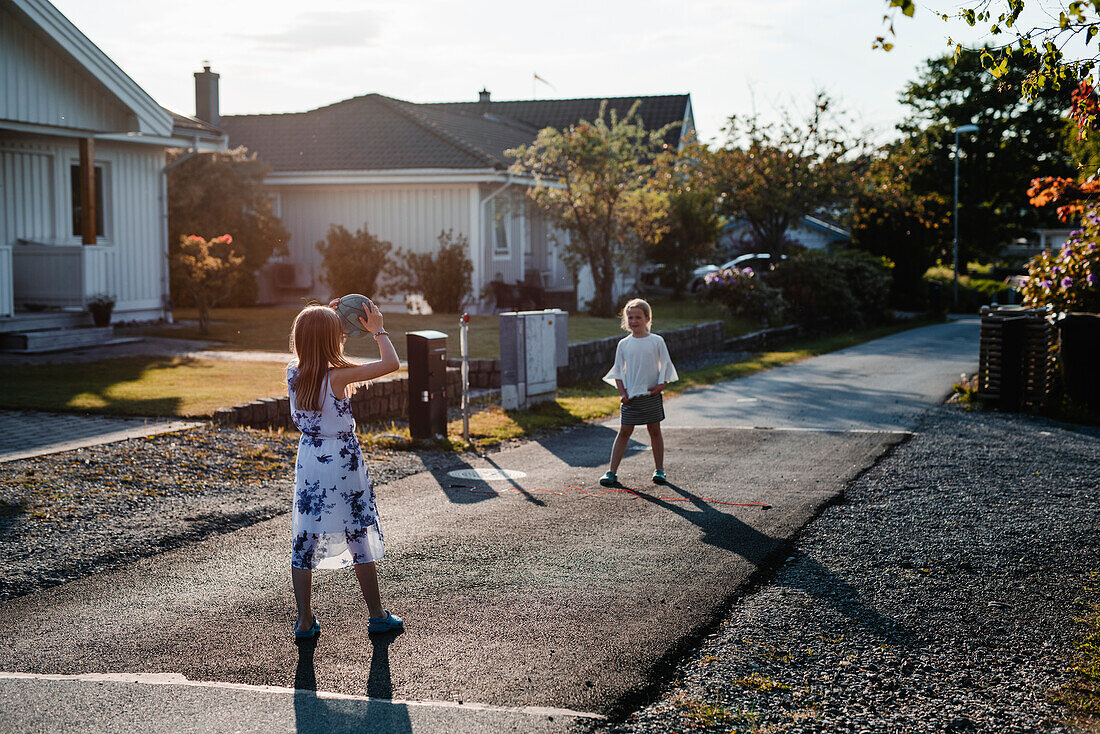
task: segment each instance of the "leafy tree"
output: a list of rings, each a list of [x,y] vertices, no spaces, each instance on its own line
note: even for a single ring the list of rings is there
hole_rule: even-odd
[[[200,333],[208,334],[211,309],[228,299],[243,273],[244,257],[238,255],[232,247],[234,240],[227,234],[209,240],[195,235],[181,236],[179,245],[172,254],[171,261],[174,273],[197,307],[198,311]]]
[[[393,245],[369,233],[366,225],[352,234],[341,225],[331,224],[324,240],[314,244],[321,254],[324,271],[324,281],[329,287],[332,297],[353,293],[360,293],[372,298],[375,294],[377,278],[384,268]]]
[[[993,260],[1004,244],[1054,220],[1051,216],[1029,207],[1026,192],[1031,179],[1043,175],[1067,175],[1075,169],[1072,157],[1064,151],[1065,124],[1062,114],[1068,103],[1069,91],[1044,87],[1029,104],[1008,84],[1003,84],[982,67],[981,52],[963,52],[955,59],[946,56],[927,61],[918,78],[904,89],[900,101],[909,108],[909,117],[898,127],[915,153],[927,162],[909,169],[912,192],[918,195],[952,195],[954,172],[954,129],[965,124],[977,124],[979,131],[959,136],[959,260],[962,271],[970,259]],[[941,248],[945,256],[951,244],[951,227],[942,229]],[[1011,81],[1028,73],[1022,69],[1011,69],[1006,76]]]
[[[980,52],[980,64],[996,78],[1008,77],[1013,67],[1022,64],[1028,68],[1025,74],[1005,81],[1030,100],[1045,90],[1070,87],[1097,69],[1100,61],[1100,41],[1095,40],[1100,27],[1100,0],[1074,0],[1051,9],[1036,0],[968,0],[953,14],[936,12],[944,22],[956,22],[987,30],[992,43]],[[885,0],[888,10],[885,19],[890,37],[896,36],[893,22],[898,12],[909,17],[915,16],[916,0]],[[894,44],[883,36],[877,38],[874,45],[890,52]],[[954,46],[954,56],[957,58],[966,52],[962,44],[951,42]],[[1022,16],[1028,6],[1041,12],[1021,21]],[[1081,50],[1067,56],[1066,47],[1073,42],[1069,48]],[[1043,18],[1043,22],[1029,23],[1030,17]]]
[[[242,147],[230,151],[197,155],[188,158],[168,171],[168,205],[170,254],[177,252],[183,236],[190,235],[211,238],[225,232],[232,233],[236,251],[243,257],[243,269],[227,302],[244,306],[255,302],[257,287],[255,274],[273,254],[284,254],[289,234],[273,212],[271,199],[261,187],[265,170],[255,157]],[[190,297],[180,273],[173,267],[171,271],[171,288],[177,304],[188,303]],[[169,154],[170,164],[183,157],[186,153],[180,149]]]
[[[616,273],[634,260],[640,245],[657,242],[667,232],[667,194],[652,185],[653,162],[669,129],[647,130],[638,115],[636,102],[622,119],[603,105],[595,122],[582,121],[564,131],[545,127],[533,143],[508,151],[515,159],[511,172],[534,177],[537,185],[528,193],[558,228],[569,233],[569,241],[562,249],[563,259],[575,274],[583,264],[589,266],[596,290],[590,311],[597,315],[611,315],[614,309],[613,286]]]
[[[655,187],[668,192],[667,231],[660,239],[645,246],[645,253],[649,261],[663,266],[663,281],[673,289],[672,297],[677,300],[682,298],[695,266],[711,256],[725,221],[719,213],[717,196],[706,180],[703,161],[712,154],[706,147],[696,144],[687,149],[682,155],[667,153],[658,158]]]
[[[847,215],[852,247],[886,258],[894,263],[891,302],[896,305],[908,308],[923,308],[925,295],[923,275],[942,253],[945,243],[949,241],[951,202],[947,193],[941,190],[919,191],[914,188],[914,181],[925,176],[924,169],[931,165],[931,160],[914,147],[910,140],[900,140],[882,147],[862,167]]]
[[[442,231],[438,238],[439,248],[433,253],[416,253],[399,249],[391,268],[396,287],[407,292],[421,293],[434,312],[445,313],[459,313],[472,291],[472,281],[473,265],[468,254],[469,248],[468,238],[464,234],[454,235],[453,230]]]
[[[755,115],[743,120],[731,116],[726,128],[727,142],[707,159],[711,183],[720,198],[722,213],[731,218],[746,220],[754,241],[764,250],[776,254],[786,253],[788,241],[785,234],[806,215],[836,206],[846,198],[852,174],[848,158],[863,144],[845,131],[842,124],[830,112],[831,102],[824,93],[819,93],[806,120],[796,120],[788,113],[778,123],[766,123]]]

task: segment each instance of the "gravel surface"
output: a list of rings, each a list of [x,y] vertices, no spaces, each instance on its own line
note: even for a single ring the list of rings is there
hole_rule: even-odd
[[[843,502],[830,507],[804,531],[788,561],[765,583],[741,599],[649,704],[624,721],[599,728],[617,734],[672,731],[855,732],[984,731],[992,732],[1071,731],[1051,694],[1072,679],[1073,642],[1085,631],[1077,620],[1096,599],[1100,554],[1097,504],[1100,497],[1100,433],[1018,415],[972,412],[948,404],[927,414],[913,437],[852,484]]]
[[[293,462],[299,435],[208,425],[188,431],[114,443],[6,463],[0,472],[0,557],[6,559],[0,581],[0,600],[9,599],[125,564],[137,559],[268,519],[290,510]],[[370,447],[365,449],[368,470],[376,482],[382,483],[455,461],[453,456],[431,451],[395,451]]]

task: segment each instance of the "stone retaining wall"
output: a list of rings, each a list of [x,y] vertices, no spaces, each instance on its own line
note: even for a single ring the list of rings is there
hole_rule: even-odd
[[[369,388],[357,390],[351,400],[353,414],[357,422],[406,417],[408,413],[408,377],[378,379],[371,382]],[[230,408],[220,409],[214,413],[213,420],[220,424],[258,428],[294,428],[290,418],[289,398],[285,396],[280,398],[266,398]],[[453,406],[461,403],[461,374],[458,370],[448,369],[446,378],[447,402]]]
[[[408,378],[402,377],[374,380],[368,389],[361,389],[352,398],[353,413],[357,421],[403,418],[407,416],[408,400]],[[614,358],[616,345],[624,337],[616,335],[602,339],[569,345],[569,365],[558,368],[558,384],[564,385],[601,377],[609,368]],[[268,398],[216,411],[213,418],[217,423],[258,428],[292,428],[289,412],[289,397]],[[675,330],[657,332],[665,339],[673,362],[701,353],[721,350],[725,347],[723,322],[715,321]],[[493,359],[469,360],[469,383],[471,388],[500,388],[500,361]],[[460,361],[452,359],[447,362],[447,386],[448,402],[453,405],[461,404]]]

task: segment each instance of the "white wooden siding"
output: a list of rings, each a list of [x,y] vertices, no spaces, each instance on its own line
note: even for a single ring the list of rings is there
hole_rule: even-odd
[[[322,274],[321,257],[314,244],[324,239],[330,224],[338,224],[353,232],[365,226],[374,235],[398,247],[417,252],[434,252],[441,231],[453,229],[455,236],[471,234],[470,184],[413,185],[374,185],[297,187],[278,187],[283,223],[291,235],[288,246],[289,258],[298,268],[298,285],[316,287]]]
[[[0,147],[0,204],[4,213],[0,226],[0,244],[12,245],[17,238],[43,242],[56,240],[57,232],[57,184],[55,176],[56,151],[44,146],[27,146],[17,149]]]
[[[104,165],[106,195],[104,202],[107,229],[96,245],[79,247],[79,270],[68,260],[64,266],[83,288],[83,298],[104,292],[116,297],[116,311],[123,320],[129,313],[161,308],[164,301],[164,257],[158,193],[159,177],[165,161],[163,148],[101,141],[96,146],[96,163]],[[81,237],[72,235],[72,199],[70,166],[80,159],[75,139],[14,136],[0,139],[0,247],[13,247],[13,270],[20,270],[18,239],[56,246],[69,247],[79,246]],[[4,276],[0,262],[0,316],[6,299],[14,298],[13,283],[20,281],[20,300],[35,303],[34,288],[39,279],[28,271]],[[47,285],[42,282],[43,296]]]
[[[110,132],[123,132],[137,129],[137,118],[124,105],[102,91],[102,87],[87,73],[42,41],[10,12],[0,7],[0,119],[25,123]]]

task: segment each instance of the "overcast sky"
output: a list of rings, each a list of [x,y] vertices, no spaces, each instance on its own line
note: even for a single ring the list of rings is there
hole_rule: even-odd
[[[857,122],[886,140],[902,113],[897,94],[926,58],[947,52],[947,35],[961,32],[921,8],[914,19],[899,18],[893,52],[872,51],[873,39],[884,32],[882,0],[682,0],[681,4],[644,0],[556,0],[552,3],[488,0],[311,0],[232,0],[196,6],[152,0],[52,0],[61,11],[163,107],[194,115],[193,73],[207,60],[220,75],[221,112],[231,114],[305,111],[371,91],[415,102],[476,100],[478,89],[488,88],[494,99],[560,98],[691,93],[699,135],[713,139],[728,116],[757,112],[772,117],[779,106],[807,107],[816,89],[825,89]],[[535,72],[554,86],[532,84]]]

